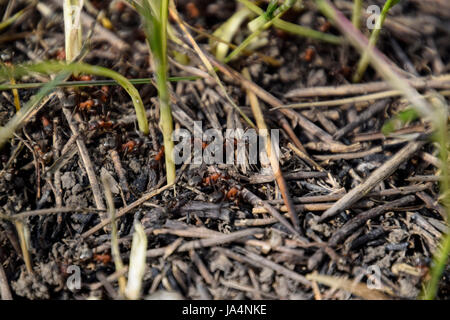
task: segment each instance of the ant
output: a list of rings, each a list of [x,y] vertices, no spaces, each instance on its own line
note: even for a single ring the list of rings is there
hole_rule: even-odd
[[[94,110],[92,109],[101,106],[100,101],[97,99],[89,99],[85,101],[80,103],[79,103],[78,107],[80,111],[86,112],[90,112]]]
[[[237,187],[234,186],[230,188],[227,193],[226,196],[227,199],[232,201],[237,200],[237,197],[239,193],[239,191]]]
[[[109,119],[109,113],[107,113],[106,116],[103,116],[99,119],[90,121],[88,127],[89,131],[96,131],[98,130],[109,131],[117,127],[117,124],[110,120]]]
[[[98,119],[100,120],[96,120],[89,122],[89,130],[93,131],[103,129],[101,130],[107,131],[114,128],[115,126],[115,124],[111,121],[108,120],[106,121],[102,119]]]
[[[161,161],[164,155],[165,150],[163,145],[162,147],[161,145],[160,151],[156,154],[154,158],[157,162]]]
[[[53,128],[52,124],[45,116],[41,116],[41,121],[43,128],[44,132],[48,135],[49,135],[53,132]]]
[[[325,21],[324,23],[320,25],[319,30],[319,31],[324,32],[328,32],[332,25],[331,24],[329,21]]]
[[[130,153],[135,150],[141,145],[142,145],[142,141],[138,139],[132,139],[128,141],[121,145],[121,152],[128,153]]]
[[[308,47],[305,51],[303,56],[303,60],[307,62],[311,62],[313,60],[315,53],[315,51],[313,47]]]
[[[203,186],[209,186],[218,187],[218,191],[225,195],[225,199],[230,201],[234,201],[237,205],[239,201],[238,197],[239,195],[239,187],[233,186],[229,187],[229,183],[227,181],[231,178],[221,173],[215,172],[203,178]]]
[[[222,174],[218,173],[214,173],[210,175],[203,179],[203,184],[207,186],[210,186],[216,183],[220,180],[226,179]]]
[[[118,145],[119,147],[117,151],[127,154],[138,150],[144,143],[143,139],[138,135],[137,135],[130,133],[124,133],[120,138],[120,142]]]
[[[98,262],[100,262],[104,265],[106,265],[112,261],[112,259],[111,255],[106,253],[107,254],[95,254],[93,255],[93,259]]]
[[[99,107],[102,107],[104,103],[108,102],[109,94],[109,86],[102,86],[100,89],[93,92],[88,92],[84,91],[80,92],[77,92],[77,96],[80,101],[80,96],[84,98],[84,101],[78,103],[78,110],[89,113],[96,113]],[[83,75],[74,77],[73,78],[78,81],[92,81],[92,76],[88,75]]]

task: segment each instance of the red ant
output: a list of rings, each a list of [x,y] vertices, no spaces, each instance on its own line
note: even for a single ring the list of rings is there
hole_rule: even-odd
[[[303,59],[307,62],[311,62],[315,54],[315,52],[314,48],[310,47],[308,47],[305,52],[303,56]]]
[[[105,265],[111,262],[112,260],[112,259],[111,255],[107,254],[94,254],[93,258],[94,258],[95,261],[100,262]]]
[[[323,32],[327,32],[331,27],[331,23],[328,21],[324,22],[319,28],[319,31]]]
[[[229,200],[236,200],[237,198],[237,196],[239,192],[238,188],[237,188],[233,186],[228,192],[227,191],[226,198]]]
[[[161,161],[164,155],[165,150],[164,147],[165,146],[162,146],[159,152],[155,155],[154,159],[159,162],[160,161]]]
[[[100,120],[102,119],[95,121],[91,121],[89,124],[89,130],[97,130],[102,129],[106,130],[111,129],[114,127],[114,123],[111,121]]]
[[[195,3],[191,1],[192,2],[187,3],[186,8],[187,11],[190,18],[194,18],[194,19],[199,17],[200,16],[200,12]]]
[[[91,75],[82,75],[78,77],[75,78],[79,81],[92,81],[92,79],[93,79]]]
[[[101,89],[94,92],[81,92],[81,96],[87,97],[87,100],[79,103],[78,106],[79,110],[85,112],[93,112],[95,108],[102,106],[102,104],[107,102],[109,95],[109,86],[102,86]],[[90,75],[82,75],[80,76],[73,76],[74,79],[78,81],[90,81],[94,78]]]
[[[109,120],[109,112],[107,115],[102,117],[102,118],[95,120],[89,122],[88,129],[92,131],[102,129],[105,131],[107,131],[116,127],[118,125],[112,121]]]
[[[92,110],[92,108],[100,106],[98,99],[89,99],[85,101],[80,103],[79,106],[79,110],[82,111],[87,112],[91,112]]]
[[[44,132],[48,135],[50,135],[51,134],[53,129],[52,130],[52,125],[50,121],[44,116],[41,117],[41,122],[43,126]]]
[[[208,185],[212,185],[216,183],[219,180],[224,178],[225,177],[221,174],[219,173],[214,173],[210,175],[203,179],[203,183],[208,186]]]
[[[134,149],[142,144],[142,142],[135,139],[131,140],[129,140],[129,141],[121,145],[121,151],[127,153],[129,153],[133,151]]]

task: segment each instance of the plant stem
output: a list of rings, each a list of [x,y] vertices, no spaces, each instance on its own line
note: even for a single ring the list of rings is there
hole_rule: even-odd
[[[360,29],[361,12],[362,6],[362,0],[354,0],[353,6],[352,19],[352,23],[356,29]]]
[[[439,106],[439,100],[435,98],[436,113],[442,112],[442,117],[437,117],[436,121],[438,126],[436,136],[436,140],[440,146],[441,171],[440,194],[444,196],[443,203],[447,213],[447,222],[450,221],[450,195],[449,197],[450,187],[448,161],[448,152],[447,148],[448,140],[447,123],[448,115],[446,111],[447,106],[443,103]],[[450,252],[450,234],[449,232],[442,237],[440,247],[434,255],[430,281],[425,285],[422,294],[422,299],[427,300],[433,300],[438,292],[440,279],[444,271]]]
[[[33,1],[30,5],[14,14],[14,15],[0,22],[0,31],[1,31],[9,26],[15,22],[19,19],[28,11],[35,6],[35,5],[37,1]]]
[[[173,123],[169,97],[167,90],[167,84],[164,76],[162,79],[158,77],[158,87],[160,106],[160,126],[163,134],[165,157],[167,179],[167,183],[170,184],[174,183],[176,176],[175,165],[173,157],[174,143],[172,138],[173,128]]]
[[[265,30],[272,26],[273,22],[277,19],[281,17],[284,13],[292,7],[297,0],[286,0],[281,6],[275,9],[273,13],[266,12],[265,14],[261,15],[253,21],[262,19],[262,23],[236,48],[224,59],[224,63],[227,63],[237,56],[257,37]],[[270,9],[270,5],[274,3],[272,2],[268,5]]]
[[[160,13],[161,29],[160,27],[161,37],[160,36],[161,44],[161,50],[160,63],[156,65],[157,71],[157,79],[160,107],[160,126],[163,134],[165,157],[167,184],[171,184],[175,182],[176,174],[175,165],[173,157],[174,144],[172,135],[173,131],[173,122],[170,103],[170,98],[168,90],[167,77],[167,70],[168,66],[167,61],[167,39],[168,17],[169,0],[162,0],[161,4]]]
[[[220,38],[226,42],[217,43],[215,53],[216,57],[219,61],[223,61],[225,58],[229,49],[227,43],[231,42],[232,39],[239,30],[241,25],[248,16],[253,13],[247,8],[243,7],[235,13],[223,24],[213,33],[213,36]],[[210,45],[215,46],[215,41],[210,40]]]
[[[20,245],[23,257],[26,267],[28,274],[32,274],[33,272],[30,255],[28,249],[26,231],[27,233],[27,226],[21,221],[16,221],[18,220],[14,221],[14,222],[19,238]]]
[[[144,0],[140,2],[134,1],[130,1],[134,7],[143,19],[147,40],[151,53],[151,62],[156,74],[156,81],[158,92],[160,115],[160,128],[163,134],[167,184],[174,184],[176,175],[175,164],[173,158],[174,145],[172,136],[173,130],[173,123],[170,102],[169,90],[167,81],[168,77],[168,62],[167,49],[168,27],[169,0]]]
[[[396,0],[387,0],[384,6],[380,15],[377,19],[375,27],[372,32],[369,39],[369,45],[371,48],[375,46],[378,40],[381,29],[383,25],[388,12],[393,5]],[[357,70],[353,78],[353,82],[359,82],[364,74],[365,70],[366,70],[370,60],[368,54],[368,48],[363,53],[358,63]],[[355,26],[355,21],[353,21],[353,24],[357,30],[359,28]],[[356,6],[356,2],[362,0],[355,0],[355,8]],[[362,11],[359,7],[358,12]],[[354,13],[355,15],[355,10]]]
[[[114,204],[113,196],[111,190],[108,179],[104,174],[101,177],[108,209],[109,214],[111,222],[111,251],[116,270],[116,272],[121,272],[124,267],[120,252],[118,240],[117,227],[117,223],[115,220],[116,214],[116,210]],[[120,296],[123,297],[125,296],[126,280],[123,275],[118,278],[119,290]]]
[[[84,63],[80,63],[76,62],[68,64],[60,62],[41,62],[41,63],[26,65],[18,65],[11,69],[5,69],[7,68],[0,69],[0,77],[8,77],[12,72],[15,77],[25,75],[31,72],[36,72],[45,74],[49,74],[62,72],[83,73],[106,77],[114,80],[125,89],[130,96],[134,105],[136,113],[139,128],[142,133],[147,135],[149,133],[149,129],[144,106],[141,98],[136,88],[131,84],[129,80],[113,70],[98,66],[94,66]],[[56,86],[60,81],[57,83],[52,82],[52,88]]]
[[[38,93],[29,100],[13,117],[5,126],[0,127],[0,150],[4,145],[24,123],[24,121],[36,108],[42,99],[49,94],[50,94],[58,82],[65,80],[70,74],[66,72],[62,72],[62,73],[56,76],[51,82],[47,83],[44,87],[40,89]]]
[[[82,31],[80,18],[83,5],[83,0],[64,0],[63,10],[64,14],[65,40],[65,47],[66,61],[71,62],[78,56],[81,50],[82,46]]]
[[[290,217],[295,230],[299,231],[299,220],[288,191],[288,187],[282,173],[279,162],[279,158],[276,151],[274,143],[271,139],[268,128],[264,119],[263,111],[261,110],[257,96],[251,91],[247,89],[247,95],[249,99],[251,109],[258,127],[258,133],[263,139],[267,155],[274,175]],[[245,78],[251,81],[251,77],[247,67],[241,72]]]
[[[339,44],[343,41],[340,37],[330,34],[324,33],[305,27],[292,23],[291,23],[278,18],[273,20],[273,25],[277,28],[284,31],[300,36],[318,40],[334,44]],[[265,14],[263,10],[252,2],[248,0],[236,0],[241,3],[256,14],[260,15]]]
[[[75,87],[98,86],[109,86],[120,85],[117,81],[113,80],[94,80],[90,81],[67,81],[59,83],[56,87]],[[32,83],[6,84],[0,85],[0,91],[6,90],[23,89],[31,89],[40,88],[44,86],[46,82],[40,83]],[[180,76],[178,77],[169,77],[168,80],[169,82],[188,81],[194,81],[202,78],[199,76]],[[148,84],[152,83],[153,79],[151,78],[138,78],[134,79],[127,79],[133,85]]]
[[[133,234],[130,257],[129,264],[128,278],[127,285],[125,291],[125,295],[128,299],[135,300],[140,299],[142,291],[142,285],[146,267],[147,236],[141,223],[138,222],[133,225],[135,230]]]

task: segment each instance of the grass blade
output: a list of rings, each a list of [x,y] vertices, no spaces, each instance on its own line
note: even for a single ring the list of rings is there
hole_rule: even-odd
[[[163,134],[167,182],[168,184],[172,184],[175,180],[176,176],[175,165],[173,157],[174,144],[172,136],[173,130],[173,122],[171,110],[169,92],[167,80],[168,76],[167,37],[168,33],[168,14],[169,0],[150,1],[145,0],[140,4],[133,0],[133,4],[138,12],[143,17],[146,36],[151,50],[153,66],[155,69],[160,108],[160,127]]]
[[[118,239],[117,228],[117,223],[115,220],[116,210],[114,204],[113,196],[111,190],[107,176],[102,173],[101,178],[103,184],[106,201],[111,222],[111,251],[113,258],[116,270],[116,272],[122,272],[124,266],[120,254]],[[123,275],[118,278],[120,296],[125,296],[126,280]]]
[[[75,62],[68,64],[62,62],[51,61],[32,64],[17,65],[12,68],[2,68],[0,71],[0,78],[7,79],[11,75],[16,78],[34,72],[44,74],[52,74],[61,72],[74,74],[81,73],[97,75],[113,79],[127,91],[131,98],[134,106],[137,117],[138,125],[141,132],[146,135],[149,133],[149,129],[144,106],[138,91],[130,82],[127,78],[112,70],[103,67],[90,65],[85,63]],[[62,81],[61,80],[52,84],[52,88]]]
[[[343,41],[340,37],[330,34],[324,33],[305,27],[292,23],[291,23],[278,18],[273,21],[273,25],[277,28],[284,31],[300,36],[313,39],[319,40],[330,43],[335,44],[339,44]],[[263,9],[262,9],[252,2],[248,0],[236,0],[244,5],[253,12],[259,15],[265,14],[264,13]]]
[[[65,38],[65,45],[66,61],[69,62],[73,61],[79,54],[82,48],[82,31],[80,18],[83,5],[83,0],[64,0],[63,9],[64,20]]]
[[[143,227],[140,223],[136,223],[134,227],[135,229],[133,236],[129,265],[128,279],[125,294],[128,299],[137,300],[140,298],[142,289],[142,281],[144,276],[146,263],[147,237]]]
[[[388,12],[395,4],[399,2],[399,0],[387,0],[378,19],[377,19],[375,27],[372,32],[369,39],[369,46],[374,47],[378,40],[380,32],[386,18]],[[363,76],[366,69],[369,63],[369,59],[368,54],[366,49],[362,55],[358,63],[358,66],[353,79],[354,82],[359,82]],[[356,8],[356,2],[360,1],[362,0],[355,0],[355,13],[357,9],[359,13],[362,8]],[[353,21],[355,28],[359,28],[355,25],[355,21]]]
[[[13,117],[4,127],[0,127],[0,150],[3,146],[14,134],[23,124],[24,119],[35,109],[43,98],[49,94],[56,86],[59,83],[68,77],[71,74],[68,72],[63,72],[56,76],[55,79],[48,83],[19,110]]]

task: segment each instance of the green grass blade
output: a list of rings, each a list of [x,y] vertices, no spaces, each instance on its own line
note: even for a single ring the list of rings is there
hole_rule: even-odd
[[[388,12],[395,4],[399,2],[399,0],[387,0],[378,19],[377,19],[375,27],[372,32],[369,39],[369,46],[374,48],[379,38],[380,32],[386,18]],[[370,61],[367,50],[365,50],[358,63],[357,69],[353,78],[353,82],[358,82],[363,78],[364,73],[368,66]]]
[[[362,0],[354,0],[353,6],[352,19],[352,23],[356,29],[360,29],[361,12],[362,6]]]
[[[334,35],[321,32],[315,30],[282,20],[277,18],[273,22],[274,27],[287,32],[303,37],[309,38],[326,42],[334,44],[338,44],[342,43],[342,38]],[[264,14],[264,10],[259,7],[252,2],[248,0],[236,0],[244,5],[253,12],[261,16]]]
[[[227,63],[237,56],[255,39],[265,30],[271,27],[274,21],[279,18],[293,6],[297,0],[286,0],[280,7],[276,8],[276,0],[270,3],[267,11],[259,17],[252,21],[255,22],[255,20],[257,25],[253,24],[253,32],[236,48],[224,59],[224,63]]]
[[[16,78],[34,72],[44,74],[53,74],[61,72],[70,72],[74,74],[78,74],[83,73],[106,77],[114,80],[125,89],[131,98],[136,112],[138,124],[140,131],[146,135],[149,133],[149,129],[144,106],[138,91],[130,82],[130,81],[115,71],[103,67],[90,65],[85,63],[76,62],[68,64],[60,62],[40,62],[42,63],[17,65],[12,68],[2,68],[0,71],[0,77],[4,80],[8,79],[8,75],[13,76]]]
[[[435,139],[440,147],[439,154],[442,165],[440,167],[441,170],[440,193],[443,198],[442,202],[446,210],[447,216],[447,224],[450,220],[450,178],[449,174],[448,149],[449,138],[448,127],[448,107],[444,98],[436,95],[433,100],[433,105],[436,110],[436,114],[441,115],[437,117],[440,123],[435,134]],[[450,253],[450,232],[448,232],[444,236],[443,234],[440,245],[433,257],[433,262],[431,270],[431,279],[425,285],[422,293],[421,298],[427,300],[433,300],[437,295],[439,287],[439,283],[448,261]]]
[[[65,81],[58,84],[57,83],[57,87],[77,87],[100,86],[115,86],[120,85],[117,81],[113,80],[92,80],[90,81]],[[45,82],[41,83],[34,83],[4,84],[0,84],[0,91],[18,89],[30,89],[41,88],[47,83]],[[188,81],[193,81],[203,78],[199,76],[179,76],[177,77],[169,77],[168,80],[169,82]],[[153,78],[137,78],[135,79],[128,79],[129,82],[134,85],[149,84],[153,82]]]
[[[173,130],[173,122],[171,110],[168,83],[168,62],[167,49],[168,27],[168,22],[169,0],[152,1],[148,0],[143,0],[140,4],[133,2],[137,11],[143,17],[144,23],[144,29],[152,55],[153,66],[155,69],[160,108],[160,127],[163,134],[165,152],[165,156],[167,183],[170,184],[174,183],[176,176],[175,165],[173,157],[174,144],[172,136]]]
[[[4,127],[0,127],[0,150],[4,144],[12,138],[14,134],[23,124],[25,118],[36,108],[43,98],[52,92],[58,83],[62,81],[67,78],[70,74],[70,72],[64,71],[57,75],[52,81],[48,83],[22,107]]]

